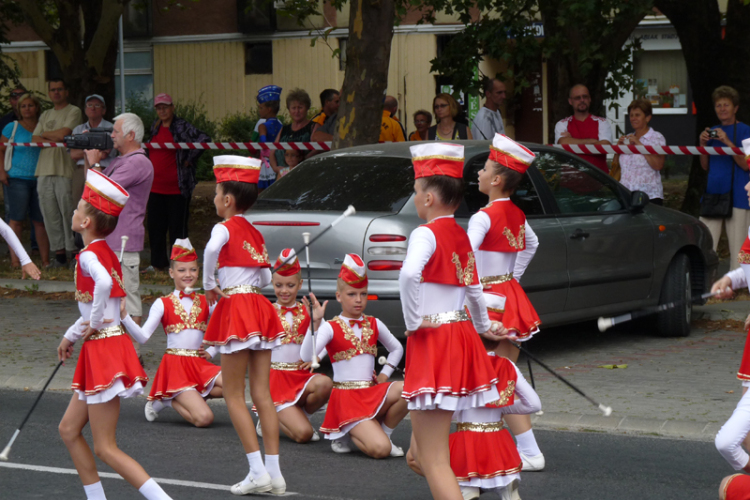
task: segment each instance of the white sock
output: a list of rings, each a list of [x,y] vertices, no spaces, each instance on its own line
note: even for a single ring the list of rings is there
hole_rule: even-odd
[[[382,429],[388,437],[390,440],[391,438],[391,436],[395,429],[393,428],[388,427],[385,423],[381,423],[381,427]]]
[[[157,414],[165,408],[165,406],[163,402],[159,400],[154,400],[152,403],[152,408]]]
[[[150,477],[139,489],[139,493],[148,500],[172,500],[172,498]]]
[[[260,450],[255,452],[249,453],[246,455],[248,460],[250,470],[248,476],[249,477],[255,480],[260,478],[266,474],[267,470],[263,462]]]
[[[274,479],[282,477],[279,464],[279,455],[270,455],[266,454],[265,459],[265,466],[271,478]]]
[[[313,415],[308,413],[303,407],[302,410],[303,414],[307,417],[308,420],[312,420],[311,419]]]
[[[542,454],[542,453],[537,444],[536,440],[534,436],[533,429],[530,429],[529,431],[519,434],[515,436],[517,443],[517,447],[518,451],[529,457],[536,456]]]
[[[106,495],[105,495],[101,481],[88,485],[83,486],[87,499],[88,500],[106,500]]]

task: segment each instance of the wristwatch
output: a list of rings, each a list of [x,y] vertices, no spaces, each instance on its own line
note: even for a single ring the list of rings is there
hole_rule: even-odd
[[[98,163],[96,163],[91,167],[94,168],[101,168],[101,164],[97,162]]]

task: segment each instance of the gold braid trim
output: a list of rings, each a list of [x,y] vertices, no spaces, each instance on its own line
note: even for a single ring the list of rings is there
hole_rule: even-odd
[[[345,340],[348,340],[354,346],[348,350],[335,353],[332,357],[334,362],[351,359],[352,357],[363,354],[369,354],[373,356],[377,356],[377,345],[369,346],[368,341],[374,333],[367,316],[363,316],[364,320],[361,334],[362,340],[358,339],[350,325],[344,320],[337,316],[330,321],[337,322],[343,330]]]

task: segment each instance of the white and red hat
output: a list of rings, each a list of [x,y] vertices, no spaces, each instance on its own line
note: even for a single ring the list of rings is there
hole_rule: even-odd
[[[261,166],[261,161],[258,159],[233,155],[223,155],[214,157],[214,165],[213,169],[217,183],[232,181],[256,184],[258,183]]]
[[[463,178],[464,158],[464,146],[454,144],[444,143],[426,142],[410,147],[415,173],[415,179],[433,176],[445,176],[457,178]]]
[[[289,248],[287,248],[282,250],[278,258],[275,263],[274,268],[278,269],[274,272],[285,277],[293,276],[301,272],[301,269],[298,258],[294,250]]]
[[[359,255],[355,254],[347,254],[342,265],[338,277],[348,285],[354,288],[360,289],[368,286],[368,279],[366,273],[365,264]]]
[[[93,169],[87,170],[87,176],[83,193],[82,199],[95,208],[109,215],[115,216],[119,216],[123,209],[129,197],[129,195],[125,189],[105,175]]]
[[[170,95],[166,93],[160,93],[155,97],[154,102],[154,106],[161,104],[171,105],[173,103],[172,99]]]
[[[745,159],[748,165],[750,166],[750,138],[742,140],[742,147],[745,154]]]
[[[501,321],[504,312],[506,300],[506,296],[493,292],[484,292],[483,294],[489,317],[491,321]]]
[[[180,262],[190,262],[197,261],[198,257],[196,252],[188,238],[183,239],[176,239],[171,252],[170,260]]]
[[[489,159],[511,169],[524,174],[535,158],[535,154],[525,147],[502,134],[496,133],[490,148],[490,152]]]

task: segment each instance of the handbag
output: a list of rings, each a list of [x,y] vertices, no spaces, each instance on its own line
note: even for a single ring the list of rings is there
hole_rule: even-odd
[[[13,146],[7,146],[6,149],[4,159],[4,168],[6,172],[12,168],[11,161],[12,163],[13,150]],[[14,125],[12,133],[10,139],[9,137],[9,142],[14,142],[16,131],[18,127],[18,121],[14,121]]]
[[[621,167],[619,159],[620,154],[616,154],[613,158],[610,168],[610,176],[615,180],[619,182],[621,179]]]
[[[729,192],[720,194],[712,193],[704,193],[701,202],[700,216],[707,218],[731,218],[733,210],[733,188],[735,165],[733,161],[732,165],[730,187]],[[737,122],[734,123],[733,144],[736,140],[736,134]],[[710,165],[709,167],[709,175],[710,173]]]

